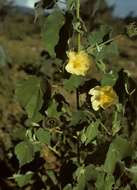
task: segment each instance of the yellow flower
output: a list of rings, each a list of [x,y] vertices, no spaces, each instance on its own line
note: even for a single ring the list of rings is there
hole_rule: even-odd
[[[95,111],[97,111],[100,107],[104,109],[105,109],[111,106],[112,105],[116,104],[118,100],[118,97],[116,93],[111,86],[106,86],[100,87],[102,86],[96,86],[96,87],[91,89],[89,92],[90,95],[92,95],[91,100],[92,106]]]
[[[83,51],[77,52],[70,51],[69,53],[68,51],[68,56],[69,60],[68,63],[65,68],[67,71],[68,72],[72,74],[85,76],[90,67],[92,62],[90,61],[92,61],[88,54],[87,53]]]

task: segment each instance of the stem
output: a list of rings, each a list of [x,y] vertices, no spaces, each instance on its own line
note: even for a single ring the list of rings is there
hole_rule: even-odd
[[[77,0],[77,2],[76,13],[77,19],[80,19],[80,0]]]
[[[76,18],[79,23],[80,17],[80,0],[77,0],[76,11]],[[81,37],[79,32],[77,30],[77,50],[79,53],[80,49],[80,37]],[[79,91],[77,87],[76,92],[76,98],[77,110],[80,108],[79,103]]]
[[[77,0],[76,13],[76,17],[78,22],[80,19],[80,0]],[[80,34],[81,33],[77,32],[77,49],[79,53],[80,49],[80,43],[81,39]]]
[[[78,22],[80,19],[80,0],[77,0],[76,11],[76,18]],[[80,34],[77,30],[77,50],[79,53],[80,49]],[[76,90],[76,98],[77,108],[78,110],[80,106],[79,105],[79,92],[77,88]]]
[[[77,159],[79,166],[80,164],[80,143],[79,134],[77,134]],[[80,20],[80,0],[77,0],[76,11],[76,17],[78,23]],[[77,50],[79,53],[80,49],[81,39],[80,32],[77,31]],[[77,87],[76,92],[76,98],[77,110],[81,109],[80,108],[79,101],[79,91]]]

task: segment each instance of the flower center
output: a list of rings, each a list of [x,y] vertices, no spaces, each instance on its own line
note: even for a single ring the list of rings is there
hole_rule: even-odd
[[[80,67],[80,62],[78,62],[77,60],[73,62],[73,66],[75,69]]]
[[[102,95],[101,94],[100,99],[101,104],[108,103],[112,101],[112,98],[110,96],[106,95]]]

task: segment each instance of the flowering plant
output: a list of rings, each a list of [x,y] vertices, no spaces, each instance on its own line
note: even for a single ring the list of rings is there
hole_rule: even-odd
[[[66,13],[59,9],[56,4],[54,11],[46,18],[41,14],[38,19],[41,21],[42,35],[45,46],[47,57],[42,62],[36,75],[29,76],[17,83],[15,95],[27,114],[27,118],[24,124],[25,131],[24,135],[19,141],[15,147],[14,153],[19,161],[19,173],[12,176],[20,187],[26,186],[28,183],[35,184],[40,179],[41,189],[74,190],[96,189],[94,190],[130,189],[128,182],[123,183],[125,175],[131,181],[133,186],[137,188],[135,168],[137,167],[129,164],[133,161],[135,164],[137,160],[135,153],[133,157],[133,149],[136,145],[132,141],[133,134],[129,132],[131,118],[128,118],[128,114],[127,110],[132,103],[130,97],[134,95],[134,89],[131,89],[128,83],[129,79],[127,73],[122,70],[118,71],[111,63],[113,57],[118,56],[118,49],[115,40],[120,36],[114,36],[111,26],[105,25],[101,25],[99,29],[88,30],[80,14],[80,0],[68,0]],[[36,160],[42,160],[35,170],[25,171],[24,167],[29,165],[35,166]],[[132,120],[132,128],[137,121]],[[45,5],[40,4],[41,8]]]

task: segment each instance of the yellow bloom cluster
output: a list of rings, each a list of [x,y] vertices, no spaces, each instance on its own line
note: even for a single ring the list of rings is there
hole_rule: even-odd
[[[68,63],[65,68],[67,72],[68,72],[72,74],[85,76],[90,68],[93,61],[92,60],[87,53],[83,51],[77,52],[70,51],[69,53],[68,51],[68,56],[69,60]]]
[[[100,87],[102,86],[96,86],[96,87],[91,89],[89,92],[90,95],[92,95],[91,100],[92,106],[95,111],[97,111],[100,107],[104,109],[105,109],[111,106],[112,105],[116,104],[118,100],[118,97],[116,93],[111,86],[106,86]]]

